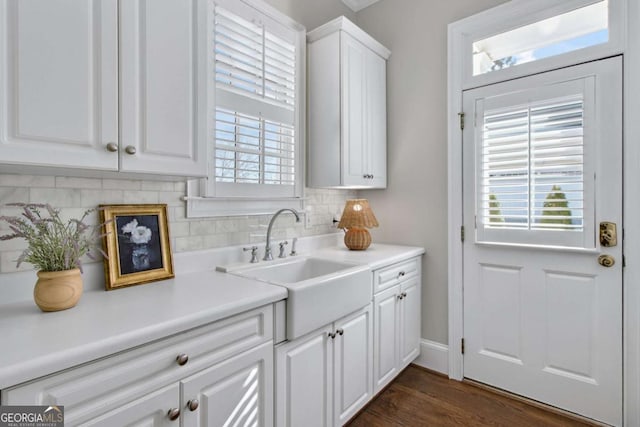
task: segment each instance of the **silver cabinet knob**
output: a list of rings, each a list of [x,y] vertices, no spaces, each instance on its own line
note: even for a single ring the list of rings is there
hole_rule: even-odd
[[[117,143],[111,142],[109,143],[107,143],[106,146],[107,151],[112,152],[117,152],[119,148]]]
[[[137,149],[133,146],[130,145],[125,148],[125,152],[130,155],[132,155],[136,154]]]
[[[189,358],[187,354],[181,353],[183,354],[179,354],[176,358],[176,362],[181,366],[185,365],[188,362]]]
[[[199,407],[199,403],[198,399],[192,399],[187,402],[187,408],[191,411],[193,412],[194,411]]]
[[[177,408],[172,408],[168,411],[167,415],[170,421],[174,421],[178,419],[180,415],[180,410]]]

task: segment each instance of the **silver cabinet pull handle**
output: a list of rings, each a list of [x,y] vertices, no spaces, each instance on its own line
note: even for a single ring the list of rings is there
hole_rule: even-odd
[[[199,403],[198,399],[192,399],[187,402],[187,408],[191,411],[193,412],[194,411],[199,407]]]
[[[125,152],[130,155],[135,155],[137,151],[135,147],[131,145],[130,145],[125,148]]]
[[[177,408],[172,408],[168,411],[167,415],[170,421],[174,421],[178,419],[180,415],[180,410]]]
[[[185,365],[188,362],[189,358],[187,354],[181,353],[183,354],[179,354],[176,358],[176,362],[181,366]]]
[[[110,152],[117,152],[119,149],[118,144],[114,143],[115,142],[111,142],[106,144],[106,150]]]

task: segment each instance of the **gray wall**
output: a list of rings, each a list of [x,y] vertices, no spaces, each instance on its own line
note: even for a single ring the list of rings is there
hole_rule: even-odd
[[[357,24],[392,51],[388,69],[387,85],[388,101],[388,187],[385,191],[364,191],[359,194],[369,200],[380,224],[379,228],[372,231],[374,241],[399,243],[426,247],[427,253],[423,265],[422,337],[440,343],[448,343],[447,250],[447,31],[447,24],[505,2],[502,0],[460,0],[438,1],[414,0],[383,0],[357,13]]]

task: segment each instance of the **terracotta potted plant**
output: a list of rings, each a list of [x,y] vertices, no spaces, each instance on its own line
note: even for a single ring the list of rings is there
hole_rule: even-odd
[[[100,237],[99,233],[100,227],[88,225],[85,221],[93,209],[87,210],[80,219],[63,220],[60,215],[60,211],[47,204],[36,204],[14,203],[6,206],[22,207],[21,216],[1,216],[0,219],[9,225],[10,233],[0,236],[0,240],[8,240],[21,237],[27,241],[28,246],[17,260],[17,267],[24,261],[36,266],[38,279],[34,289],[34,299],[39,308],[44,312],[64,310],[75,306],[81,297],[83,290],[81,258],[86,255],[94,260],[95,251],[104,254],[96,244]]]

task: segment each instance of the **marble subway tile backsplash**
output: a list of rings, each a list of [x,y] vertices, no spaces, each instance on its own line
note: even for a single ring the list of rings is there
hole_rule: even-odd
[[[172,249],[174,253],[236,245],[264,243],[270,215],[187,219],[185,204],[180,199],[186,192],[186,184],[182,182],[162,182],[139,180],[124,180],[0,174],[0,215],[14,215],[19,213],[18,209],[4,206],[8,203],[16,202],[47,203],[60,208],[64,217],[78,217],[87,209],[103,204],[163,203],[168,205],[169,223]],[[307,188],[305,192],[308,219],[296,224],[293,216],[283,215],[276,221],[272,235],[274,244],[284,239],[325,234],[336,231],[332,219],[342,212],[346,199],[356,197],[356,192],[347,190],[324,190]],[[18,270],[14,264],[25,245],[21,240],[0,241],[0,274],[33,269],[29,264],[23,264]],[[5,234],[7,230],[6,224],[0,223],[0,233]],[[93,215],[88,222],[98,222],[97,215]]]

